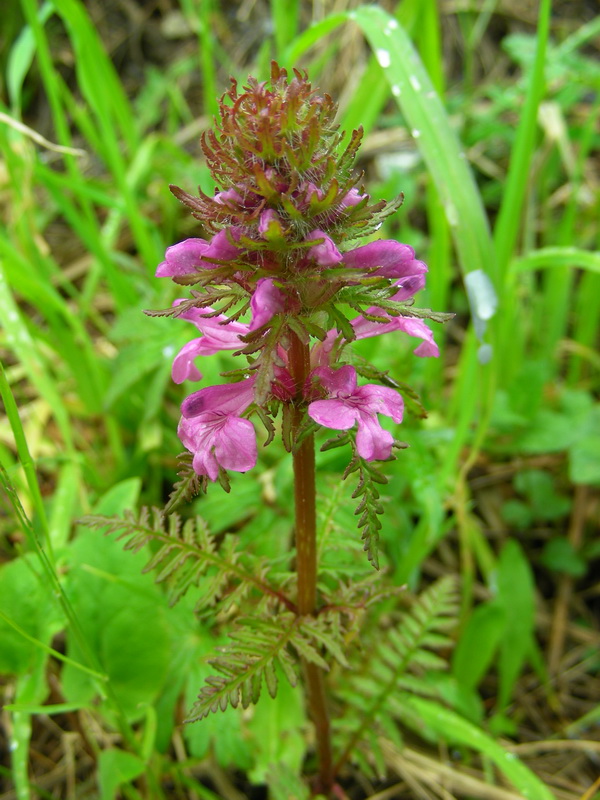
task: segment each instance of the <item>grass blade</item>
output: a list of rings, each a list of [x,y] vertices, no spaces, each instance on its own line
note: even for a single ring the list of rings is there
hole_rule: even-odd
[[[376,6],[363,6],[348,14],[361,28],[375,53],[386,79],[415,139],[438,191],[453,237],[463,274],[480,268],[493,277],[494,254],[484,208],[472,174],[443,105],[420,58],[407,34],[395,19]]]
[[[509,752],[480,729],[457,714],[433,701],[418,697],[405,695],[401,702],[406,705],[422,723],[429,727],[445,741],[450,741],[470,747],[488,757],[511,782],[527,800],[555,800],[554,796],[535,774],[528,769],[515,755]]]

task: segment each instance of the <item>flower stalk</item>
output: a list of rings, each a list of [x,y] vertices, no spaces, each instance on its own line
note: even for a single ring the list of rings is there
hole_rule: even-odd
[[[315,615],[317,608],[317,561],[315,459],[314,434],[309,434],[303,438],[293,454],[297,591],[298,615]],[[331,734],[324,673],[320,667],[303,659],[302,663],[307,692],[307,704],[310,717],[315,727],[318,765],[318,792],[328,795],[333,783],[333,759],[331,745]],[[310,373],[310,348],[295,334],[291,337],[290,358],[290,370],[296,390],[292,415],[291,440],[296,442],[305,414],[303,390]]]

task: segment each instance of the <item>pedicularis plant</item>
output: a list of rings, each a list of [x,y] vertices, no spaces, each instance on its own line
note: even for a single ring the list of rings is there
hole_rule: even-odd
[[[164,512],[143,512],[141,519],[124,521],[91,520],[130,537],[127,547],[137,549],[152,538],[162,543],[147,568],[161,566],[160,579],[170,578],[173,601],[195,583],[203,588],[199,605],[215,604],[239,616],[230,643],[211,661],[218,675],[207,681],[189,718],[196,721],[212,711],[257,701],[263,680],[274,697],[279,674],[295,685],[299,660],[316,737],[317,773],[314,789],[330,795],[337,775],[360,737],[355,725],[336,759],[333,752],[328,699],[324,678],[332,659],[347,667],[345,636],[357,613],[376,598],[371,581],[352,582],[344,575],[318,580],[314,435],[321,427],[339,432],[321,448],[347,447],[350,459],[343,478],[357,475],[358,523],[370,561],[377,567],[378,516],[382,513],[378,488],[386,479],[373,463],[392,459],[402,444],[380,425],[378,414],[402,423],[404,402],[389,374],[351,357],[352,341],[401,331],[422,340],[414,352],[418,356],[438,356],[438,349],[424,318],[443,321],[449,316],[413,307],[413,295],[424,287],[427,268],[407,245],[388,240],[353,246],[354,241],[374,233],[403,200],[372,203],[351,168],[363,133],[356,130],[342,154],[332,99],[314,92],[306,76],[295,71],[292,79],[273,63],[270,82],[260,83],[251,77],[240,94],[235,81],[220,102],[220,121],[202,140],[203,152],[219,192],[194,196],[175,186],[170,189],[201,223],[207,238],[191,238],[169,248],[156,273],[192,290],[162,314],[191,322],[200,333],[175,356],[172,373],[175,383],[203,379],[195,359],[231,349],[242,363],[218,385],[201,388],[183,401],[178,433],[189,454],[183,456],[181,477]],[[163,528],[165,513],[217,480],[229,491],[228,471],[246,472],[257,465],[257,437],[254,420],[266,430],[265,447],[278,435],[293,459],[295,507],[295,552],[289,554],[293,572],[236,551],[233,536],[218,545],[200,519],[182,524],[175,514]],[[438,612],[446,620],[448,605],[440,600]]]

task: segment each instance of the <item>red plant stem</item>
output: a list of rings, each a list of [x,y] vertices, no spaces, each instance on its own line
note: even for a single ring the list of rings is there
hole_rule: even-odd
[[[298,589],[298,615],[315,615],[317,610],[316,504],[314,438],[312,434],[305,438],[293,455],[295,508],[296,565]],[[330,726],[323,670],[312,663],[302,660],[307,688],[307,701],[310,715],[315,726],[319,772],[318,791],[329,795],[333,782],[333,765]],[[305,403],[303,390],[310,371],[310,348],[293,333],[290,351],[290,367],[296,390],[296,395],[292,413],[292,441],[295,441],[302,421]]]

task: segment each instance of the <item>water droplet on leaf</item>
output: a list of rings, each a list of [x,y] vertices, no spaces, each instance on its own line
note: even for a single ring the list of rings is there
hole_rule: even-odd
[[[382,68],[386,68],[390,66],[391,63],[390,52],[384,49],[378,49],[376,52],[376,57],[379,63]]]

